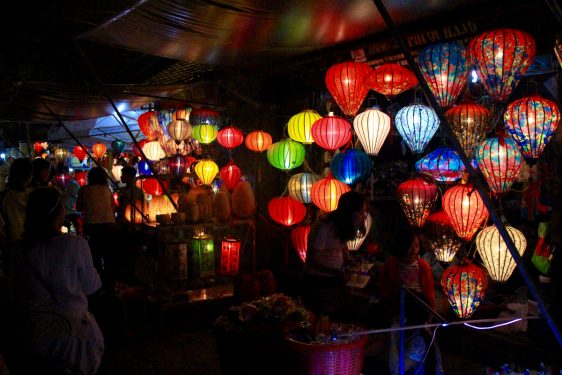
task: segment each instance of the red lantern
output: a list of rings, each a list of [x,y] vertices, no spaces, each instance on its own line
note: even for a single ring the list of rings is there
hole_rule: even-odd
[[[291,240],[293,245],[296,250],[299,257],[303,263],[306,263],[307,250],[308,246],[308,236],[310,232],[310,225],[302,225],[292,230],[291,235]]]
[[[43,150],[43,147],[41,143],[39,142],[35,142],[34,145],[34,150],[36,155],[40,155]]]
[[[386,63],[374,69],[370,74],[367,80],[368,87],[390,99],[403,92],[416,86],[418,82],[413,72],[403,66],[392,63]]]
[[[229,190],[233,190],[238,184],[240,182],[241,172],[240,168],[236,165],[231,160],[227,165],[222,168],[219,173],[224,183]]]
[[[218,133],[217,138],[218,143],[222,146],[229,150],[231,150],[237,147],[243,143],[244,139],[243,133],[239,128],[232,126],[222,128]]]
[[[349,186],[342,182],[334,178],[331,172],[327,177],[316,182],[312,186],[311,190],[312,202],[323,211],[328,212],[334,211],[337,208],[340,196],[345,193],[351,190]]]
[[[472,184],[466,183],[462,183],[451,188],[445,192],[442,198],[442,205],[444,210],[451,220],[451,224],[459,237],[469,242],[476,232],[488,217],[488,211],[479,193],[475,189]]]
[[[222,240],[221,247],[221,262],[220,273],[223,275],[234,275],[238,274],[239,267],[240,249],[241,244],[239,240],[229,236],[228,236]]]
[[[246,136],[245,143],[247,148],[252,151],[258,152],[262,152],[268,149],[272,142],[272,138],[270,134],[264,131],[258,130],[257,131],[253,131]]]
[[[300,223],[305,218],[306,212],[305,205],[289,196],[275,197],[268,203],[268,211],[271,218],[278,223],[285,226],[289,226]]]
[[[449,303],[458,317],[464,319],[470,318],[475,310],[484,298],[487,284],[487,280],[485,272],[479,267],[471,263],[465,259],[458,265],[448,267],[444,272],[441,279],[441,285]]]
[[[57,182],[62,188],[64,191],[68,185],[71,179],[70,175],[69,175],[65,173],[60,173],[55,176],[55,178]]]
[[[337,64],[329,68],[325,77],[325,83],[329,91],[345,115],[350,116],[355,116],[366,96],[369,90],[366,81],[372,71],[369,64],[351,61]]]
[[[84,171],[76,171],[74,175],[74,177],[78,184],[82,187],[86,185],[87,181],[87,173]]]
[[[194,157],[190,156],[185,156],[186,166],[186,172],[189,173],[191,172],[191,166],[198,160]]]
[[[80,146],[75,146],[73,149],[73,153],[80,163],[84,160],[87,154],[86,151],[86,149]]]
[[[312,137],[317,145],[329,151],[333,151],[343,146],[349,142],[351,138],[351,124],[343,118],[334,115],[331,111],[329,115],[316,121],[312,126],[311,131]]]
[[[450,218],[448,216],[444,211],[438,211],[428,216],[426,222],[425,227],[428,237],[431,242],[431,248],[433,251],[436,258],[437,259],[442,262],[451,262],[461,245],[461,241],[457,236],[451,224]]]
[[[136,144],[133,144],[133,150],[134,154],[140,158],[142,157],[141,150],[140,152],[139,147],[142,151],[143,146],[149,141],[146,139],[142,139],[137,142],[138,144],[138,148]]]
[[[162,187],[156,178],[146,178],[148,179],[138,180],[142,182],[141,183],[142,189],[148,194],[152,195],[153,197],[155,196],[159,196],[163,194],[163,190]],[[166,188],[167,190],[167,185],[166,181],[162,181],[162,182]]]
[[[431,209],[437,198],[437,189],[436,185],[421,178],[417,178],[408,180],[400,184],[397,189],[397,194],[399,202],[411,226],[422,227],[424,224],[426,219],[430,213]]]
[[[157,139],[157,134],[154,132],[152,123],[157,121],[157,115],[155,111],[147,111],[139,116],[137,120],[140,129],[143,134],[148,141],[152,141]]]
[[[94,155],[97,159],[102,159],[104,156],[107,149],[107,147],[102,143],[97,143],[92,146],[92,151]]]

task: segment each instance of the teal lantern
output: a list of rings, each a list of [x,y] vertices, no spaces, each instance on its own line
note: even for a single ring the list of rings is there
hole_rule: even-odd
[[[270,164],[276,168],[283,170],[290,170],[300,166],[304,162],[305,150],[303,145],[298,142],[293,141],[289,139],[286,139],[275,143],[270,146],[267,151],[267,158]]]
[[[201,232],[195,234],[192,241],[192,248],[191,267],[190,274],[196,278],[206,276],[214,275],[215,271],[214,246],[214,241],[211,236],[201,231]]]
[[[410,105],[399,110],[395,117],[395,124],[398,131],[409,148],[414,154],[422,153],[425,148],[438,129],[440,122],[434,110],[430,107],[422,105]]]
[[[373,163],[372,161],[366,153],[362,151],[354,149],[348,149],[339,153],[332,158],[331,165],[331,169],[334,176],[339,180],[349,185],[354,185],[365,180],[369,177]]]
[[[111,146],[114,158],[118,158],[117,159],[120,157],[124,150],[126,145],[124,141],[117,139],[111,143]]]
[[[438,182],[453,182],[461,178],[465,168],[463,163],[458,153],[450,147],[442,146],[437,149],[416,162],[415,167],[417,172],[418,172],[432,178]]]

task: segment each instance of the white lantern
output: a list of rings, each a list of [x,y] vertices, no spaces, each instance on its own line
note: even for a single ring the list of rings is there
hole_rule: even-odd
[[[143,152],[149,160],[156,161],[157,161],[166,157],[166,153],[165,152],[158,141],[150,141],[152,142],[147,142],[142,148]]]
[[[492,225],[482,229],[476,238],[476,246],[479,254],[492,279],[496,281],[503,282],[507,281],[515,269],[516,264],[511,254],[499,232],[496,226]],[[505,227],[519,253],[522,256],[526,250],[527,242],[522,232],[510,226]]]
[[[371,214],[367,212],[364,223],[366,231],[365,232],[362,236],[359,232],[358,235],[355,239],[348,241],[347,242],[348,250],[353,251],[355,251],[359,249],[368,235],[371,229],[372,223],[372,219]]]
[[[377,156],[390,131],[390,117],[386,114],[376,109],[367,109],[367,110],[357,115],[354,119],[353,123],[355,132],[363,148],[367,154]]]
[[[178,144],[187,139],[191,136],[192,128],[188,121],[182,120],[172,120],[167,126],[167,130],[170,137]]]
[[[310,194],[312,185],[320,179],[318,175],[311,173],[305,172],[293,175],[289,180],[288,185],[288,190],[291,197],[303,203],[307,204],[313,202]]]

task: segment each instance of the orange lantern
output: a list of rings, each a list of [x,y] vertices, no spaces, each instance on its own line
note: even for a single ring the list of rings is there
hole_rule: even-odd
[[[305,218],[306,212],[305,206],[300,202],[289,196],[285,196],[283,197],[276,197],[271,200],[268,205],[268,211],[271,218],[278,223],[285,226],[289,226],[300,223]]]
[[[222,146],[229,150],[231,150],[237,147],[243,143],[244,139],[243,133],[239,128],[232,126],[222,128],[218,133],[217,138],[218,143]]]
[[[92,151],[94,155],[97,159],[102,159],[104,156],[107,150],[107,147],[102,143],[97,143],[92,146]]]
[[[221,178],[228,189],[229,190],[233,190],[238,184],[240,180],[241,175],[241,171],[239,167],[231,161],[219,171]]]
[[[143,134],[148,141],[156,140],[157,134],[155,133],[151,124],[154,122],[157,122],[157,115],[155,111],[147,111],[139,116],[137,120],[140,129]]]
[[[311,190],[312,202],[323,211],[328,212],[334,211],[337,208],[340,196],[345,193],[351,190],[349,186],[333,177],[333,176],[330,172],[327,177],[316,182],[312,186]]]
[[[291,241],[299,257],[303,263],[306,263],[307,250],[308,246],[308,237],[311,228],[310,225],[303,225],[297,227],[291,231]]]
[[[398,200],[411,226],[421,227],[422,228],[437,198],[437,186],[421,178],[416,178],[405,181],[398,186],[397,191]]]
[[[127,222],[131,223],[140,224],[144,222],[147,218],[144,213],[148,212],[148,206],[145,204],[141,209],[141,203],[137,202],[134,209],[129,203],[125,208],[124,213],[124,217]]]
[[[488,217],[488,211],[479,193],[475,189],[472,184],[466,183],[462,183],[447,190],[442,197],[442,205],[444,210],[451,220],[451,224],[459,237],[469,242],[476,232]]]
[[[261,130],[256,130],[258,131],[253,131],[246,136],[245,143],[246,147],[251,151],[260,152],[267,150],[272,143],[272,138],[270,134],[266,132]]]
[[[370,74],[367,81],[368,87],[390,99],[403,92],[416,86],[418,82],[413,72],[403,66],[392,63],[386,63],[374,69]]]
[[[350,116],[355,116],[366,96],[369,90],[366,81],[372,70],[368,64],[354,61],[350,61],[334,65],[328,69],[325,78],[325,83],[329,91],[345,115]]]
[[[176,211],[173,204],[166,195],[161,195],[159,196],[153,196],[149,203],[147,212],[150,222],[156,222],[156,215],[170,214]],[[172,194],[171,196],[173,200],[177,203],[178,199],[178,194]]]
[[[73,149],[73,153],[74,155],[81,164],[83,160],[84,160],[87,154],[86,151],[86,149],[80,146],[75,146]]]
[[[234,238],[230,236],[228,236],[222,240],[221,249],[221,263],[220,270],[221,274],[226,275],[234,275],[238,274],[239,267],[240,253],[240,249],[241,245],[240,240]]]

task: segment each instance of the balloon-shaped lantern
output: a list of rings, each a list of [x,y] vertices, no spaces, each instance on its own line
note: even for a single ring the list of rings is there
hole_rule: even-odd
[[[428,238],[431,243],[431,247],[437,260],[448,263],[452,261],[455,255],[462,245],[462,241],[458,238],[452,225],[449,216],[443,211],[439,211],[432,214],[427,217],[425,227]]]
[[[268,203],[268,211],[271,218],[278,223],[285,226],[289,226],[300,223],[305,218],[306,212],[306,207],[300,202],[289,196],[275,197]]]
[[[102,159],[104,156],[107,150],[107,147],[102,143],[97,143],[92,146],[92,148],[93,156],[97,158],[98,159]]]
[[[365,218],[364,224],[365,228],[365,233],[360,233],[362,232],[358,231],[356,238],[352,240],[347,241],[347,246],[349,251],[355,251],[359,249],[370,232],[372,225],[372,219],[371,215],[367,211]]]
[[[250,150],[256,152],[262,152],[268,149],[272,142],[272,138],[270,134],[264,131],[260,130],[250,132],[246,137],[245,142],[246,147]]]
[[[202,144],[208,144],[214,141],[218,134],[218,128],[214,125],[206,124],[197,125],[193,126],[192,130],[192,134],[193,138]]]
[[[55,178],[56,181],[63,190],[67,187],[71,180],[71,176],[69,174],[65,173],[60,173],[56,175]]]
[[[113,156],[113,157],[117,159],[120,158],[125,148],[126,144],[124,141],[117,139],[113,141],[112,141],[111,145]]]
[[[355,116],[366,96],[369,89],[366,81],[372,70],[368,64],[359,62],[349,61],[334,65],[328,69],[325,78],[325,83],[330,93],[334,98],[336,102],[346,116]]]
[[[416,86],[418,82],[413,72],[404,66],[392,63],[385,63],[374,69],[370,74],[367,81],[368,87],[390,99],[399,94]]]
[[[449,189],[443,194],[442,201],[442,205],[444,210],[451,220],[451,224],[459,237],[469,242],[476,232],[488,217],[488,211],[480,195],[471,183],[462,183]]]
[[[311,133],[315,143],[320,147],[329,151],[333,151],[343,146],[349,142],[351,138],[351,124],[346,120],[330,112],[326,117],[318,119],[312,126]]]
[[[227,165],[220,169],[220,174],[221,178],[226,186],[228,190],[232,191],[238,184],[240,182],[241,172],[240,168],[231,160]]]
[[[152,141],[157,139],[157,133],[153,129],[152,123],[158,122],[157,115],[155,111],[147,111],[139,116],[137,120],[140,129],[143,134],[148,141]]]
[[[218,143],[222,146],[228,150],[232,150],[242,144],[244,140],[243,132],[238,128],[233,126],[228,126],[223,128],[218,132],[217,139]]]
[[[487,282],[486,274],[481,268],[471,263],[467,260],[463,260],[459,265],[454,265],[447,268],[444,272],[441,279],[441,285],[449,303],[458,317],[462,319],[470,318],[476,309],[484,299]]]
[[[152,161],[157,161],[166,157],[166,154],[161,145],[159,141],[151,141],[144,144],[143,148],[143,152],[148,159]]]
[[[485,178],[491,190],[496,194],[507,192],[520,173],[523,163],[523,159],[517,147],[517,144],[511,138],[495,137],[486,140],[477,146],[476,151],[476,158],[478,166]]]
[[[150,167],[149,161],[144,160],[140,160],[138,163],[138,170],[139,174],[145,176],[152,175],[152,173]]]
[[[311,191],[312,201],[317,207],[326,212],[334,211],[338,205],[340,196],[345,193],[351,190],[349,186],[342,182],[334,178],[331,173],[325,178],[320,180],[313,184]]]
[[[75,146],[73,149],[73,153],[74,155],[81,164],[83,160],[84,160],[87,154],[85,150],[82,146]]]
[[[188,121],[179,119],[171,121],[167,126],[167,131],[171,139],[178,145],[183,141],[184,141],[190,137],[192,132],[192,127]]]
[[[64,163],[66,160],[68,156],[68,149],[65,147],[58,147],[54,150],[54,154],[56,159],[59,163]]]
[[[348,149],[335,155],[332,159],[330,166],[333,175],[339,180],[349,185],[354,185],[365,180],[370,176],[373,163],[372,161],[366,153],[362,151],[354,149]]]
[[[201,107],[202,108],[193,109],[190,114],[190,118],[189,120],[190,124],[194,126],[201,125],[212,125],[217,128],[221,126],[221,117],[220,113],[209,108]]]
[[[34,151],[36,155],[40,155],[43,150],[43,146],[42,146],[41,142],[35,142],[33,148],[34,146]],[[76,147],[78,147],[77,145]]]
[[[397,196],[399,203],[411,225],[417,227],[423,227],[426,219],[430,213],[433,206],[437,198],[437,186],[421,178],[414,178],[401,183],[397,188]]]
[[[377,156],[390,131],[390,117],[378,109],[372,108],[365,111],[356,116],[353,121],[354,130],[363,148],[367,154]]]
[[[289,137],[295,141],[305,144],[310,144],[314,142],[311,132],[312,125],[318,120],[322,118],[316,111],[312,110],[305,110],[293,116],[289,119],[287,126]]]
[[[304,147],[301,143],[293,141],[289,139],[286,139],[272,144],[267,151],[267,158],[270,164],[276,168],[283,170],[291,170],[301,165],[304,161],[305,151]]]
[[[415,163],[415,167],[416,171],[433,179],[438,182],[453,182],[461,178],[465,170],[464,165],[457,152],[450,147],[442,146],[422,158]]]
[[[168,165],[170,170],[177,178],[181,178],[186,172],[188,167],[186,157],[182,155],[176,155],[167,159]]]
[[[194,168],[196,174],[201,181],[205,185],[211,185],[214,179],[219,171],[218,165],[213,161],[209,159],[202,159],[197,162]]]
[[[474,157],[475,149],[478,144],[484,139],[489,124],[490,112],[483,106],[476,104],[460,104],[453,107],[446,112],[446,117],[451,129],[458,140],[466,155],[470,158]]]
[[[288,189],[290,196],[299,201],[303,203],[307,204],[312,202],[311,191],[312,185],[320,179],[316,174],[305,172],[293,175],[289,180],[288,185]]]
[[[162,186],[156,178],[147,178],[145,179],[139,180],[141,184],[143,191],[153,196],[154,197],[159,196],[163,194],[163,190]],[[167,182],[165,181],[161,181],[164,185],[167,189]]]
[[[291,241],[299,257],[303,263],[306,263],[306,258],[308,246],[308,236],[310,232],[310,225],[303,225],[295,228],[291,231]]]
[[[417,105],[405,106],[399,110],[395,117],[395,124],[398,131],[409,148],[414,154],[422,153],[426,146],[434,135],[439,126],[439,120],[433,108],[423,105]]]

